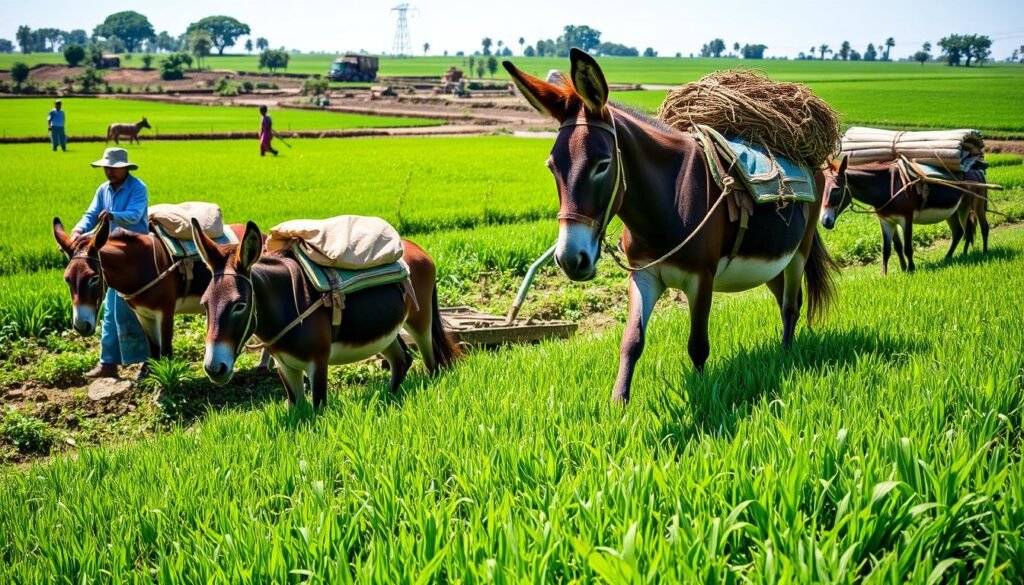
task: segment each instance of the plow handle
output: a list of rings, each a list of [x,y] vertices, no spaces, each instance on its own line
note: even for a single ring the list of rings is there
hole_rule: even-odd
[[[506,318],[506,325],[513,322],[525,300],[528,291],[535,277],[538,270],[545,264],[551,261],[554,255],[557,244],[553,245],[531,265],[526,274],[518,292],[514,302]]]

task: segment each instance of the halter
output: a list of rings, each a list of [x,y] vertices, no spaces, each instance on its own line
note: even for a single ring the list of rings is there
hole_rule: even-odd
[[[234,271],[223,271],[212,273],[213,278],[219,276],[224,277],[233,277],[243,281],[249,285],[251,293],[251,301],[249,304],[249,315],[247,319],[246,326],[235,350],[235,356],[240,355],[245,347],[245,343],[254,332],[258,324],[258,321],[255,309],[256,303],[254,286],[250,278]]]
[[[101,260],[97,251],[97,257],[92,257],[87,254],[78,254],[72,255],[69,259],[69,264],[75,260],[82,260],[87,262],[95,262],[97,266],[97,271],[101,284],[101,293],[98,300],[96,308],[97,318],[105,297],[107,286]]]
[[[584,118],[578,118],[563,122],[559,128],[559,132],[567,127],[586,126],[598,128],[609,132],[613,137],[616,155],[616,174],[613,186],[613,191],[600,223],[587,216],[571,212],[558,212],[557,219],[566,219],[586,224],[598,230],[600,237],[604,238],[604,233],[614,214],[612,210],[620,192],[619,186],[621,181],[621,194],[624,199],[627,186],[624,175],[622,157],[618,139],[614,116],[609,112],[611,124],[598,120],[588,120]]]

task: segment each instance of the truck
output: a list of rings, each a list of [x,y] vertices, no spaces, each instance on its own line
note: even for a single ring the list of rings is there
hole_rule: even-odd
[[[342,57],[337,58],[331,65],[328,76],[331,81],[375,81],[379,67],[379,60],[377,56],[373,56],[357,54],[347,54]]]

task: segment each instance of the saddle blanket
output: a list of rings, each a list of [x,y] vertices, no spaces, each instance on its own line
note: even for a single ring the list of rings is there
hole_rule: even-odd
[[[702,146],[713,176],[719,185],[723,185],[727,176],[739,182],[757,204],[785,201],[814,202],[816,198],[813,171],[784,157],[777,156],[761,146],[750,144],[737,137],[727,137],[707,125],[696,125],[694,136]]]
[[[300,247],[296,246],[293,250],[296,259],[309,281],[318,292],[325,293],[339,293],[347,294],[373,287],[396,283],[401,283],[407,280],[409,276],[409,270],[407,264],[401,259],[390,263],[360,270],[340,269],[321,265],[317,263]]]

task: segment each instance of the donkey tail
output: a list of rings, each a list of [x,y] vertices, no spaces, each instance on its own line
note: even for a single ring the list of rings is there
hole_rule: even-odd
[[[827,312],[831,304],[835,301],[836,293],[834,275],[838,270],[838,265],[828,252],[823,243],[820,234],[815,230],[809,255],[806,262],[804,274],[805,276],[808,300],[807,307],[809,323],[814,324],[820,321]]]
[[[432,348],[437,364],[437,369],[447,368],[464,354],[458,345],[444,328],[442,318],[439,309],[436,284],[433,289],[432,298],[432,307],[431,330]]]

